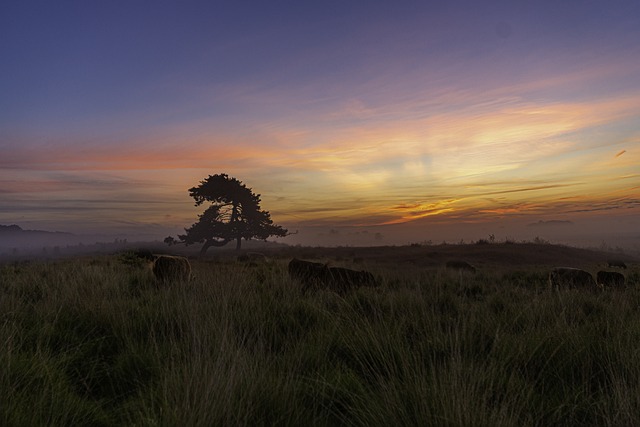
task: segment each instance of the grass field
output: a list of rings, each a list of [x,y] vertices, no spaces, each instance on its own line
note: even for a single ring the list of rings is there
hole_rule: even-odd
[[[595,293],[573,290],[549,291],[546,278],[551,264],[588,268],[592,273],[601,268],[604,254],[550,245],[513,245],[497,244],[369,249],[329,249],[293,248],[270,255],[270,262],[253,266],[236,262],[230,256],[193,262],[193,280],[158,287],[148,269],[118,255],[45,262],[12,263],[0,267],[0,426],[102,426],[121,425],[154,426],[318,425],[387,426],[391,425],[556,426],[579,425],[640,426],[640,286],[638,264],[626,271],[628,289]],[[343,296],[325,290],[301,296],[299,284],[287,277],[287,261],[294,256],[370,271],[380,279],[381,287],[360,289]],[[447,258],[464,258],[478,266],[477,274],[462,274],[441,268]]]

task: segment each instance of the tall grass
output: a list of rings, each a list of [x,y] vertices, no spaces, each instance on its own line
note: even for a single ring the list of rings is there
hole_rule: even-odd
[[[194,263],[194,279],[187,284],[157,287],[147,269],[121,263],[116,256],[49,263],[16,264],[0,266],[0,425],[15,426],[49,425],[136,426],[201,425],[458,425],[491,426],[640,425],[640,292],[634,288],[599,295],[572,290],[549,292],[544,271],[496,272],[461,275],[441,270],[377,270],[383,284],[378,288],[363,288],[343,297],[325,290],[302,296],[297,285],[287,277],[285,260],[253,267],[232,263]]]

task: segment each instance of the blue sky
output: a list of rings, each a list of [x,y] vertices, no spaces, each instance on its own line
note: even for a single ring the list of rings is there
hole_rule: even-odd
[[[390,234],[428,239],[437,230],[467,228],[470,235],[512,224],[558,219],[592,226],[614,223],[639,232],[640,184],[640,3],[633,1],[520,1],[236,2],[45,2],[13,1],[0,5],[0,207],[0,223],[54,230],[162,236],[191,225],[199,211],[191,203],[186,190],[211,173],[229,173],[256,190],[275,221],[292,229],[313,230],[293,238],[310,243],[325,229],[345,227],[362,231],[394,228]]]

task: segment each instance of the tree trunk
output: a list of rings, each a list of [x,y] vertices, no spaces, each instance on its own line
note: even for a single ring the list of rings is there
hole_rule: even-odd
[[[233,202],[232,214],[230,222],[232,224],[238,222],[238,202]],[[241,248],[241,236],[237,236],[236,239],[236,250],[240,250]]]
[[[211,245],[212,247],[212,244],[208,241],[206,241],[202,247],[199,254],[199,258],[203,258],[205,256],[206,252]]]
[[[216,247],[221,247],[225,245],[231,241],[231,239],[226,239],[222,241],[210,240],[206,240],[200,251],[199,256],[201,258],[203,258],[209,248],[213,246]]]

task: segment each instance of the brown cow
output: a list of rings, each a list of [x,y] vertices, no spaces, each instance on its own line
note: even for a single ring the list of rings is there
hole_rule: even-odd
[[[179,281],[189,281],[191,274],[191,267],[189,261],[185,258],[180,256],[160,255],[155,258],[153,263],[152,270],[155,277],[158,281],[165,283]]]
[[[267,257],[263,253],[255,252],[248,252],[237,257],[237,261],[240,262],[252,264],[262,264],[267,262]]]
[[[288,269],[289,276],[294,280],[301,282],[303,286],[302,291],[304,293],[310,288],[322,287],[324,278],[328,273],[328,268],[326,264],[301,260],[294,258],[289,262]]]
[[[625,286],[625,277],[622,273],[616,272],[602,271],[598,271],[596,276],[598,285],[604,286],[617,287],[617,288]]]
[[[608,266],[611,267],[620,267],[618,268],[626,269],[627,267],[625,263],[623,261],[619,260],[609,260],[608,262]]]
[[[326,273],[325,281],[329,288],[339,293],[344,293],[350,290],[361,286],[374,287],[378,285],[378,284],[374,276],[369,272],[363,270],[359,271],[340,267],[330,267]]]
[[[474,273],[476,272],[476,268],[472,265],[465,261],[447,261],[446,264],[446,268],[454,270],[461,272],[467,272]]]
[[[573,288],[584,288],[593,290],[597,289],[597,285],[592,275],[588,272],[580,269],[567,267],[556,267],[549,274],[549,282],[551,288],[558,288],[562,287]]]
[[[301,260],[295,258],[290,261],[288,268],[289,275],[292,279],[300,281],[303,285],[302,292],[305,293],[309,288],[322,289],[328,289],[341,294],[360,286],[377,286],[377,282],[371,273],[364,271],[358,271],[340,267],[329,267],[325,264]]]

